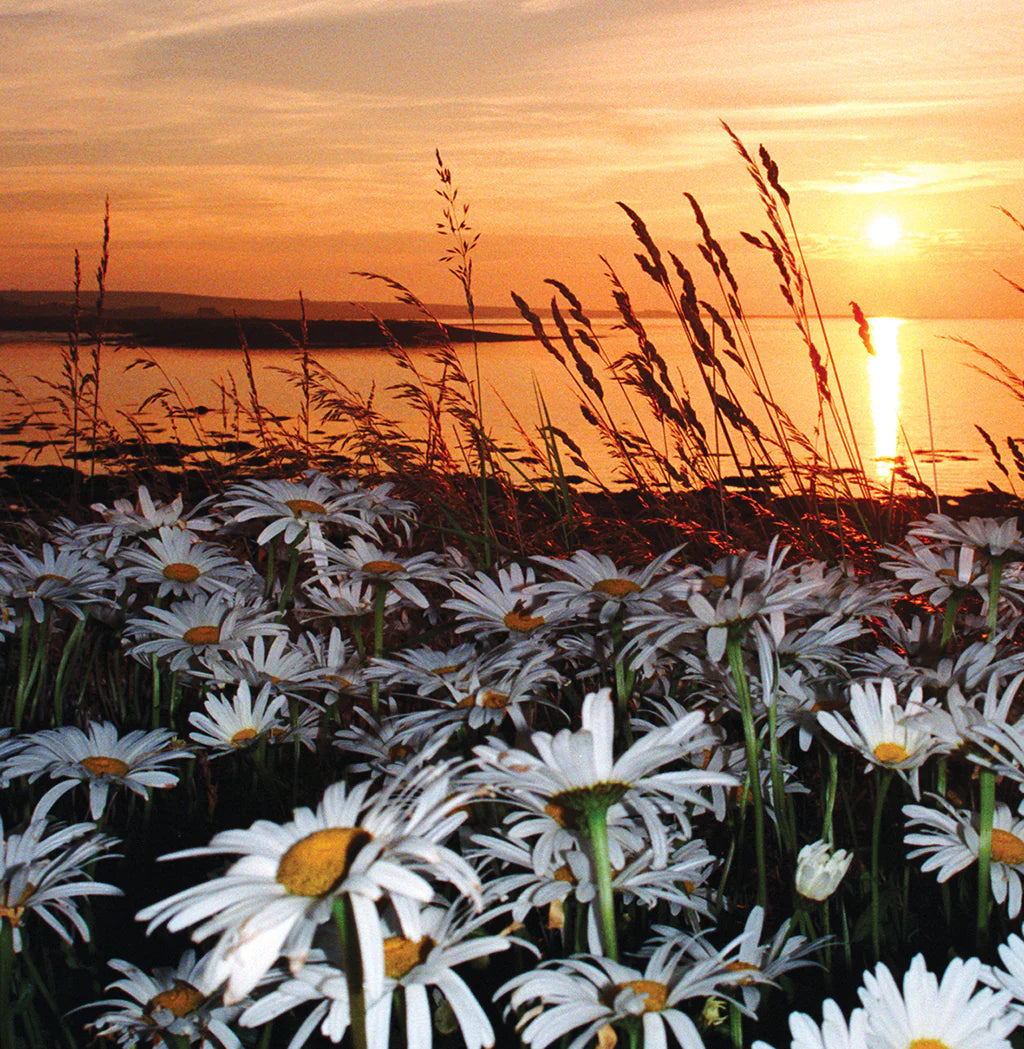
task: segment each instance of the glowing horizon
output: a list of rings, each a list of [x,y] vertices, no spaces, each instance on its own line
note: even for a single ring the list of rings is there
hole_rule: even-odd
[[[764,226],[754,190],[718,121],[724,118],[752,151],[763,143],[778,164],[824,311],[839,313],[851,298],[876,315],[1021,315],[1022,298],[992,272],[1021,276],[1020,232],[995,208],[1024,209],[1024,173],[1016,131],[1024,73],[1004,27],[1017,19],[1010,0],[910,0],[897,8],[870,0],[801,0],[768,8],[753,0],[674,5],[642,0],[625,11],[595,0],[527,0],[499,4],[475,0],[173,0],[157,6],[106,0],[87,6],[69,0],[11,0],[0,17],[5,105],[0,124],[5,160],[0,212],[7,234],[0,287],[67,287],[75,247],[89,275],[99,242],[104,198],[112,198],[112,288],[276,298],[359,299],[374,297],[353,270],[385,272],[433,302],[459,298],[440,256],[433,153],[439,148],[481,237],[474,260],[478,302],[508,305],[510,289],[545,298],[543,277],[563,279],[597,309],[610,303],[603,254],[643,301],[650,287],[632,259],[634,244],[617,199],[641,213],[656,240],[703,274],[685,191],[695,195],[734,265],[748,312],[780,311],[770,260],[745,245],[738,234]],[[873,215],[897,218],[904,234],[886,245],[864,242]]]

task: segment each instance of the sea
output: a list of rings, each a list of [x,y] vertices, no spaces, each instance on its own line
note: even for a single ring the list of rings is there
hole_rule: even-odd
[[[1006,490],[1024,490],[1014,459],[1013,442],[1024,446],[1024,319],[928,319],[870,318],[871,353],[851,317],[826,318],[812,336],[828,374],[829,392],[866,470],[882,485],[892,482],[895,464],[941,494],[953,496],[996,485]],[[284,426],[294,428],[304,403],[295,352],[253,350],[251,383],[241,351],[155,347],[143,350],[102,346],[100,358],[100,404],[103,421],[129,440],[144,431],[152,441],[194,441],[200,432],[226,439],[240,434],[234,403],[250,404],[251,395]],[[580,410],[579,374],[563,348],[564,367],[537,339],[480,343],[477,349],[461,344],[457,351],[469,376],[479,378],[484,427],[508,447],[523,448],[547,419],[573,439],[598,477],[611,488],[625,484],[620,469]],[[0,453],[6,462],[56,462],[53,437],[65,428],[50,384],[61,384],[66,339],[55,334],[0,332]],[[726,360],[735,398],[758,426],[765,426],[768,416],[752,393],[746,371],[755,371],[771,397],[815,447],[838,446],[831,406],[821,402],[807,344],[791,318],[749,318],[749,344],[757,350],[747,369]],[[397,392],[398,384],[420,381],[383,349],[316,349],[314,356],[327,384],[366,400],[411,437],[423,436],[423,419]],[[645,321],[648,337],[665,361],[673,385],[687,393],[714,440],[706,384],[677,320],[658,316]],[[600,380],[608,415],[625,429],[643,427],[657,439],[658,425],[637,394],[622,390],[589,348],[577,347]],[[636,349],[636,336],[607,319],[593,322],[607,358],[615,360]],[[423,378],[439,378],[439,367],[426,350],[413,350],[410,359]],[[524,321],[481,324],[488,330],[523,336],[531,332]],[[313,419],[314,440],[354,424],[343,421],[323,426]],[[82,346],[82,367],[90,366],[89,345]],[[724,463],[723,474],[737,473],[735,463]],[[562,347],[553,325],[548,325],[555,346]]]

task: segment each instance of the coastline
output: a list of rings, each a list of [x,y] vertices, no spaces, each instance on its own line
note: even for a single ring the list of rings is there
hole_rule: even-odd
[[[115,318],[105,317],[98,330],[95,315],[79,318],[80,342],[95,340],[97,329],[104,340],[146,346],[197,349],[239,349],[244,345],[251,350],[272,349],[383,348],[394,342],[407,347],[480,342],[528,341],[532,335],[478,329],[475,333],[471,327],[424,320],[395,319],[383,320],[310,320],[306,322],[304,339],[302,323],[298,320],[216,316],[208,317],[161,316],[157,317],[119,315]],[[36,313],[25,313],[0,317],[0,330],[7,332],[42,332],[67,334],[72,328],[71,317]]]

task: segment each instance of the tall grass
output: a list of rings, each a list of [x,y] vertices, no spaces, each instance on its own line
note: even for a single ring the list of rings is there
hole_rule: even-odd
[[[510,419],[519,442],[498,441],[493,432],[498,410],[507,411],[498,388],[485,415],[473,282],[473,255],[478,239],[449,168],[435,155],[442,216],[436,228],[446,243],[441,259],[460,287],[474,336],[468,368],[443,327],[410,289],[379,273],[362,273],[433,325],[435,345],[414,350],[402,345],[384,319],[378,319],[388,353],[408,378],[386,389],[353,389],[310,352],[305,333],[305,303],[300,294],[302,326],[286,376],[298,399],[285,416],[267,406],[241,321],[239,325],[240,372],[221,378],[219,413],[195,404],[189,390],[163,373],[153,356],[137,346],[127,369],[155,369],[161,381],[132,414],[106,419],[101,399],[103,312],[110,239],[109,207],[105,216],[94,325],[83,360],[79,260],[76,254],[75,301],[61,380],[48,385],[48,403],[65,421],[54,451],[75,467],[86,458],[93,485],[98,461],[111,473],[161,475],[170,487],[216,485],[227,475],[294,472],[313,466],[390,477],[433,511],[437,528],[471,539],[485,565],[499,552],[523,548],[524,533],[563,549],[583,532],[600,543],[602,529],[589,527],[616,514],[621,542],[641,547],[684,533],[721,548],[762,545],[778,531],[805,550],[845,556],[886,539],[907,517],[902,501],[867,476],[791,208],[777,165],[763,146],[754,154],[725,126],[755,188],[766,223],[758,233],[742,232],[744,243],[769,256],[795,327],[798,351],[815,391],[818,412],[810,434],[799,429],[773,389],[728,255],[690,193],[700,273],[683,261],[683,252],[661,249],[637,210],[620,202],[638,244],[635,258],[643,277],[661,289],[680,325],[670,350],[690,353],[700,386],[691,392],[666,347],[657,347],[632,299],[627,280],[605,259],[608,285],[619,328],[632,335],[633,348],[614,354],[565,279],[552,277],[547,319],[513,290],[511,297],[574,391],[584,425],[596,432],[613,465],[611,474],[590,465],[569,422],[550,419],[542,388],[537,391],[537,419]],[[34,411],[28,396],[8,382],[7,394],[19,400],[27,422]],[[394,417],[396,401],[418,418],[412,429]],[[172,442],[152,438],[152,412]],[[81,476],[76,470],[71,501],[78,503]],[[122,355],[133,348],[122,339],[113,346]]]

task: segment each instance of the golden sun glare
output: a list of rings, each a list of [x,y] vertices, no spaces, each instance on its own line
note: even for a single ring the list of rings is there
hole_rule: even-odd
[[[884,214],[879,214],[872,219],[867,231],[867,235],[870,245],[877,249],[885,249],[894,246],[900,239],[902,235],[902,228],[898,219],[890,215]]]

